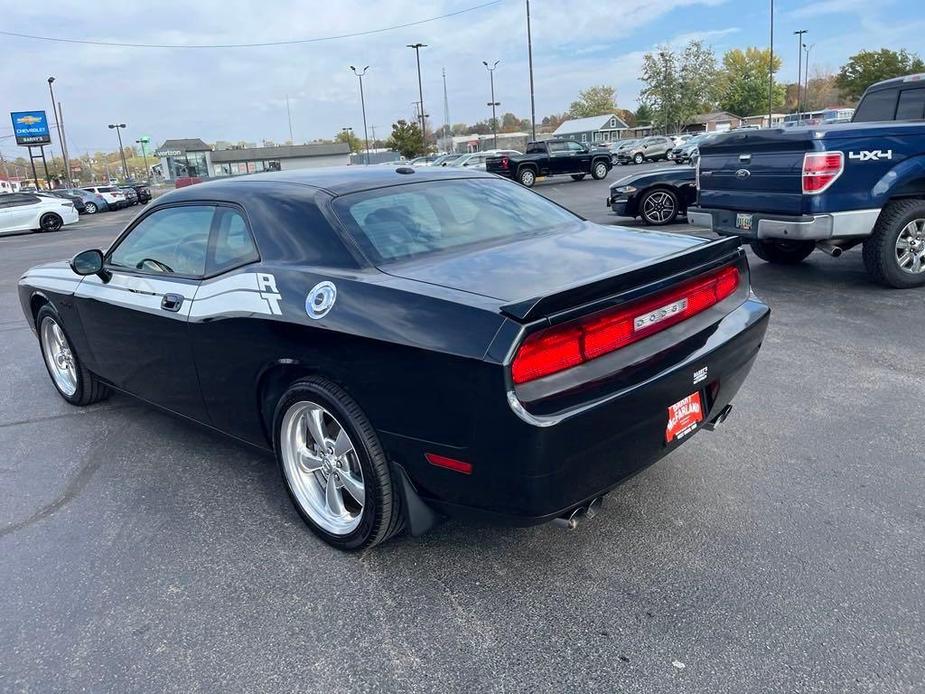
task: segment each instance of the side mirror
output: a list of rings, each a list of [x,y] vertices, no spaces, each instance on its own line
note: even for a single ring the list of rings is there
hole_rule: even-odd
[[[103,273],[103,253],[97,249],[91,249],[78,253],[71,259],[70,264],[71,269],[78,275],[85,276]]]

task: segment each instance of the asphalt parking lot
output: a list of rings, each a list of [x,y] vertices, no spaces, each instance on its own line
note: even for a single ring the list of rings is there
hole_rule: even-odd
[[[836,260],[817,252],[799,267],[770,266],[752,257],[752,285],[774,309],[765,345],[726,425],[704,433],[607,496],[601,514],[572,532],[548,526],[513,530],[448,522],[420,538],[403,537],[358,556],[338,553],[314,538],[291,508],[272,459],[122,396],[79,411],[56,395],[15,295],[17,278],[28,266],[108,243],[134,212],[127,210],[85,219],[57,234],[0,237],[0,498],[0,642],[0,691],[289,691],[913,692],[925,689],[925,468],[923,351],[925,290],[891,291],[869,283],[857,249]],[[603,182],[542,181],[535,189],[597,222],[616,223],[602,201],[621,167]]]

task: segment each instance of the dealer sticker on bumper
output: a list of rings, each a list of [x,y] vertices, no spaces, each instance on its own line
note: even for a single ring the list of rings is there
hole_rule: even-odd
[[[695,392],[668,408],[668,420],[666,430],[666,442],[671,443],[675,438],[679,440],[691,433],[697,428],[698,423],[703,420],[703,413],[700,392]]]

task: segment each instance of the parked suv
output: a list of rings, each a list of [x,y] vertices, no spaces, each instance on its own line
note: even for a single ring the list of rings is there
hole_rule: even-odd
[[[671,138],[663,136],[651,136],[638,141],[631,148],[619,148],[615,156],[619,164],[630,163],[641,164],[647,161],[654,161],[667,159],[667,155],[675,147],[674,142]]]
[[[126,197],[125,192],[120,190],[115,186],[88,186],[84,190],[101,195],[106,201],[109,206],[112,210],[120,209],[126,207],[130,204]]]

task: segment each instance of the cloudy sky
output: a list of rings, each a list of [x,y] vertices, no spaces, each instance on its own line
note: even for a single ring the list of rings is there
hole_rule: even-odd
[[[357,81],[347,66],[371,65],[365,83],[369,123],[383,136],[397,118],[411,118],[418,91],[413,51],[404,45],[419,41],[430,45],[421,52],[425,106],[434,123],[442,124],[444,116],[441,70],[446,68],[451,122],[471,122],[488,116],[488,76],[481,61],[501,59],[494,82],[502,110],[530,116],[524,2],[518,0],[433,0],[426,2],[403,0],[269,0],[247,2],[242,0],[160,0],[154,3],[96,0],[92,3],[0,1],[0,31],[103,42],[174,45],[231,44],[326,38],[361,32],[375,33],[276,47],[220,48],[140,48],[62,43],[0,35],[0,107],[2,111],[50,109],[46,78],[54,74],[72,153],[114,148],[114,135],[105,125],[115,121],[127,123],[126,140],[148,135],[158,144],[167,138],[199,137],[205,140],[288,140],[286,98],[289,94],[296,142],[333,136],[345,125],[362,131]],[[635,109],[641,56],[661,42],[677,44],[700,37],[720,51],[736,46],[768,45],[768,0],[532,0],[532,14],[537,117],[565,110],[580,89],[602,82],[616,86],[619,105]],[[863,48],[917,48],[925,29],[921,0],[776,0],[776,45],[784,60],[782,80],[796,79],[796,28],[808,28],[814,63],[834,70],[851,54]],[[0,149],[8,158],[20,155],[8,119],[0,123]],[[388,28],[452,13],[456,15],[403,28]]]

